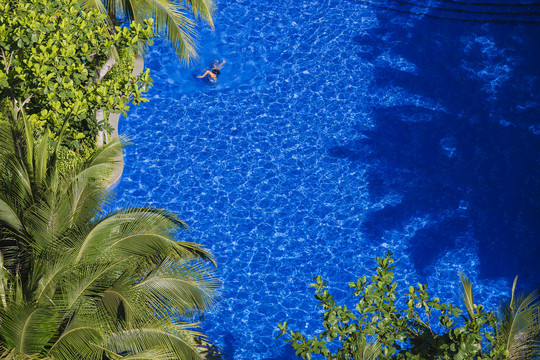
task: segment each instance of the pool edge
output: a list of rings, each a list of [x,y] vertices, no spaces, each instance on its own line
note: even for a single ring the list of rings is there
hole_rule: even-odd
[[[121,178],[123,171],[124,164],[123,157],[123,152],[115,158],[115,166],[109,178],[106,182],[108,187],[113,188],[118,184]],[[111,134],[111,139],[117,138],[119,136],[118,131],[120,114],[114,113],[110,114],[108,119],[109,123],[113,129],[113,131]],[[144,67],[144,60],[141,54],[138,54],[135,59],[134,66],[132,73],[133,77],[139,75],[142,71]]]

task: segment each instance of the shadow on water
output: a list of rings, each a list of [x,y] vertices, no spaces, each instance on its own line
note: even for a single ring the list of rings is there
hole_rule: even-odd
[[[536,24],[540,23],[540,3],[531,2],[521,3],[514,1],[503,2],[495,1],[472,2],[464,1],[441,0],[437,1],[401,0],[351,0],[355,2],[382,10],[406,15],[427,17],[433,19],[456,22],[493,23],[525,23]]]
[[[395,28],[376,29],[370,34],[352,38],[360,57],[376,64],[380,55],[390,50],[415,65],[415,72],[406,72],[382,66],[377,69],[373,89],[402,88],[408,93],[435,100],[445,110],[433,110],[412,105],[398,105],[383,107],[373,103],[373,114],[377,128],[363,132],[360,140],[329,149],[329,155],[369,164],[369,189],[372,200],[376,202],[391,192],[403,196],[399,204],[386,207],[369,215],[364,227],[366,235],[379,242],[385,231],[400,229],[413,217],[424,217],[428,214],[441,220],[416,232],[409,244],[410,256],[420,274],[429,272],[429,266],[446,251],[453,248],[458,237],[469,238],[478,249],[481,278],[512,277],[519,273],[522,284],[530,288],[538,285],[537,277],[540,272],[540,137],[530,129],[537,123],[536,111],[518,105],[528,102],[536,103],[531,90],[538,87],[540,72],[534,65],[539,52],[535,39],[540,31],[537,27],[521,45],[514,44],[516,28],[500,25],[488,29],[475,25],[456,27],[449,23],[423,20],[421,24],[409,29]],[[514,58],[523,58],[512,70],[510,77],[492,93],[486,84],[491,78],[480,78],[483,73]],[[486,47],[473,38],[464,43],[472,33],[482,33],[503,51],[486,53]],[[461,65],[469,64],[479,72],[477,78]]]
[[[290,347],[290,345],[284,345],[274,350],[275,354],[270,357],[262,359],[263,360],[297,360],[300,358],[295,355],[295,350]]]
[[[537,260],[540,229],[540,210],[538,202],[540,191],[540,166],[537,156],[530,156],[539,150],[537,142],[515,129],[504,128],[496,124],[489,126],[471,123],[463,119],[446,119],[446,127],[439,121],[424,123],[405,123],[396,115],[380,111],[377,117],[378,124],[385,124],[373,131],[365,132],[367,139],[330,149],[330,155],[373,164],[369,174],[370,194],[375,202],[390,192],[395,192],[404,196],[399,204],[387,207],[371,215],[364,225],[366,233],[376,239],[380,239],[384,232],[405,223],[411,217],[431,214],[436,216],[452,210],[443,221],[417,232],[410,244],[411,257],[418,270],[422,271],[444,252],[452,247],[456,238],[472,232],[478,243],[481,266],[481,275],[488,277],[511,276],[518,273],[524,275],[530,272],[538,274],[540,267]],[[451,157],[451,150],[445,150],[444,140],[452,143],[451,147],[456,149]],[[406,109],[393,109],[400,112]]]
[[[280,340],[276,340],[276,346],[272,346],[272,355],[261,360],[295,360],[299,358],[295,355],[295,351],[290,345],[281,343],[283,345],[279,346]],[[236,350],[239,344],[238,344],[236,339],[232,333],[227,333],[223,339],[223,347],[221,348],[221,352],[224,360],[230,360],[235,358]]]
[[[223,353],[225,359],[234,359],[234,357],[236,350],[236,343],[234,335],[230,333],[229,333],[224,336],[223,342],[222,355]]]

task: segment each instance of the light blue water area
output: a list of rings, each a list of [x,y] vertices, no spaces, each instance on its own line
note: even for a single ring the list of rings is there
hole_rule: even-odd
[[[148,94],[151,101],[130,111],[128,118],[121,120],[120,132],[131,137],[133,144],[125,150],[125,170],[117,189],[118,205],[150,205],[173,209],[191,226],[182,239],[202,243],[215,254],[223,283],[221,302],[206,316],[203,328],[229,359],[293,359],[293,353],[280,341],[275,339],[277,322],[288,321],[292,329],[316,333],[319,314],[309,286],[313,276],[322,274],[339,298],[346,298],[348,281],[372,270],[375,256],[383,256],[387,249],[395,254],[400,285],[428,282],[435,296],[459,304],[458,273],[463,270],[474,282],[477,302],[493,307],[508,294],[513,276],[519,272],[522,289],[537,287],[540,226],[539,196],[540,190],[539,152],[540,148],[538,41],[538,6],[505,6],[501,0],[488,8],[449,1],[416,3],[405,8],[402,2],[276,0],[271,2],[219,0],[215,32],[202,28],[199,63],[182,68],[160,41],[147,54],[146,64],[151,70],[155,85]],[[214,59],[227,60],[216,85],[196,79]],[[447,12],[447,5],[462,11]]]

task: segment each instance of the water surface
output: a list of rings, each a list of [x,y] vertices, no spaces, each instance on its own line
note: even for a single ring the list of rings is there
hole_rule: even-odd
[[[125,150],[125,172],[117,189],[119,204],[151,205],[173,209],[191,226],[182,238],[206,245],[216,256],[223,285],[221,301],[205,319],[204,329],[222,348],[228,359],[294,359],[292,351],[275,339],[277,323],[287,319],[292,329],[315,333],[319,315],[309,285],[314,275],[323,275],[339,298],[346,298],[347,282],[372,271],[375,256],[383,256],[387,249],[395,253],[400,284],[429,283],[435,296],[459,304],[458,273],[463,270],[473,281],[478,302],[494,307],[500,298],[508,295],[513,277],[518,273],[523,290],[538,286],[540,220],[540,170],[539,69],[539,6],[493,2],[490,6],[452,1],[401,2],[276,0],[271,2],[219,0],[215,32],[202,29],[199,63],[183,69],[161,42],[151,48],[146,60],[155,81],[147,103],[133,110],[121,122],[120,132],[131,137],[134,144]],[[194,78],[217,58],[228,61],[216,85]]]

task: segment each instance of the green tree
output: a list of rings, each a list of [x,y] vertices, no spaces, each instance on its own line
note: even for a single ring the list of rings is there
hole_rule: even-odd
[[[95,11],[83,12],[77,0],[5,0],[0,3],[0,102],[6,97],[17,107],[26,109],[32,124],[35,128],[47,127],[53,135],[57,135],[68,116],[71,124],[66,130],[65,141],[73,148],[77,148],[84,142],[92,147],[97,132],[109,126],[105,121],[96,122],[95,112],[101,110],[107,113],[128,111],[130,103],[137,104],[146,100],[142,95],[147,89],[151,82],[148,70],[139,76],[132,76],[130,72],[117,70],[110,61],[117,49],[135,52],[139,42],[151,42],[153,24],[151,20],[133,24],[128,28],[117,28],[115,35],[110,33],[103,16]]]
[[[540,356],[540,303],[537,290],[527,295],[521,294],[515,294],[515,290],[518,276],[515,277],[511,293],[511,299],[502,303],[497,311],[497,315],[500,320],[496,335],[497,344],[503,345],[508,352],[508,358],[512,360],[525,360],[538,359]]]
[[[508,353],[505,344],[498,340],[499,320],[480,305],[474,305],[470,283],[462,276],[468,316],[462,316],[462,311],[453,305],[443,303],[437,298],[430,298],[425,284],[418,284],[416,288],[411,286],[406,294],[400,295],[397,289],[398,285],[394,280],[393,266],[394,260],[388,252],[385,258],[378,257],[376,272],[369,280],[365,275],[349,284],[358,300],[354,312],[345,305],[338,305],[326,287],[326,283],[319,275],[311,286],[315,288],[315,297],[324,311],[322,324],[325,329],[318,335],[308,338],[299,332],[291,331],[286,339],[296,351],[296,355],[309,360],[315,354],[320,354],[328,359],[366,359],[366,348],[376,346],[381,352],[369,355],[381,359],[508,359]],[[281,332],[278,337],[287,334],[287,323],[277,325]],[[334,342],[338,343],[336,352],[331,351],[326,344]]]
[[[218,353],[197,330],[196,318],[215,302],[217,285],[211,253],[195,243],[177,241],[176,233],[187,226],[170,211],[148,207],[129,208],[105,213],[101,207],[109,201],[110,195],[103,182],[114,165],[112,161],[121,150],[120,140],[115,140],[99,149],[81,166],[65,176],[57,171],[57,154],[60,140],[52,141],[47,130],[40,139],[35,139],[27,120],[19,113],[17,121],[13,121],[14,126],[0,128],[0,352],[3,358],[22,359],[39,358],[62,359],[202,359]]]
[[[182,62],[187,63],[197,58],[195,41],[196,31],[196,21],[200,19],[214,28],[212,17],[215,7],[214,0],[181,0],[177,1],[171,0],[79,0],[86,10],[97,9],[103,14],[107,14],[109,23],[114,27],[120,13],[130,23],[134,21],[141,23],[146,19],[153,18],[156,32],[166,37],[174,52]]]

